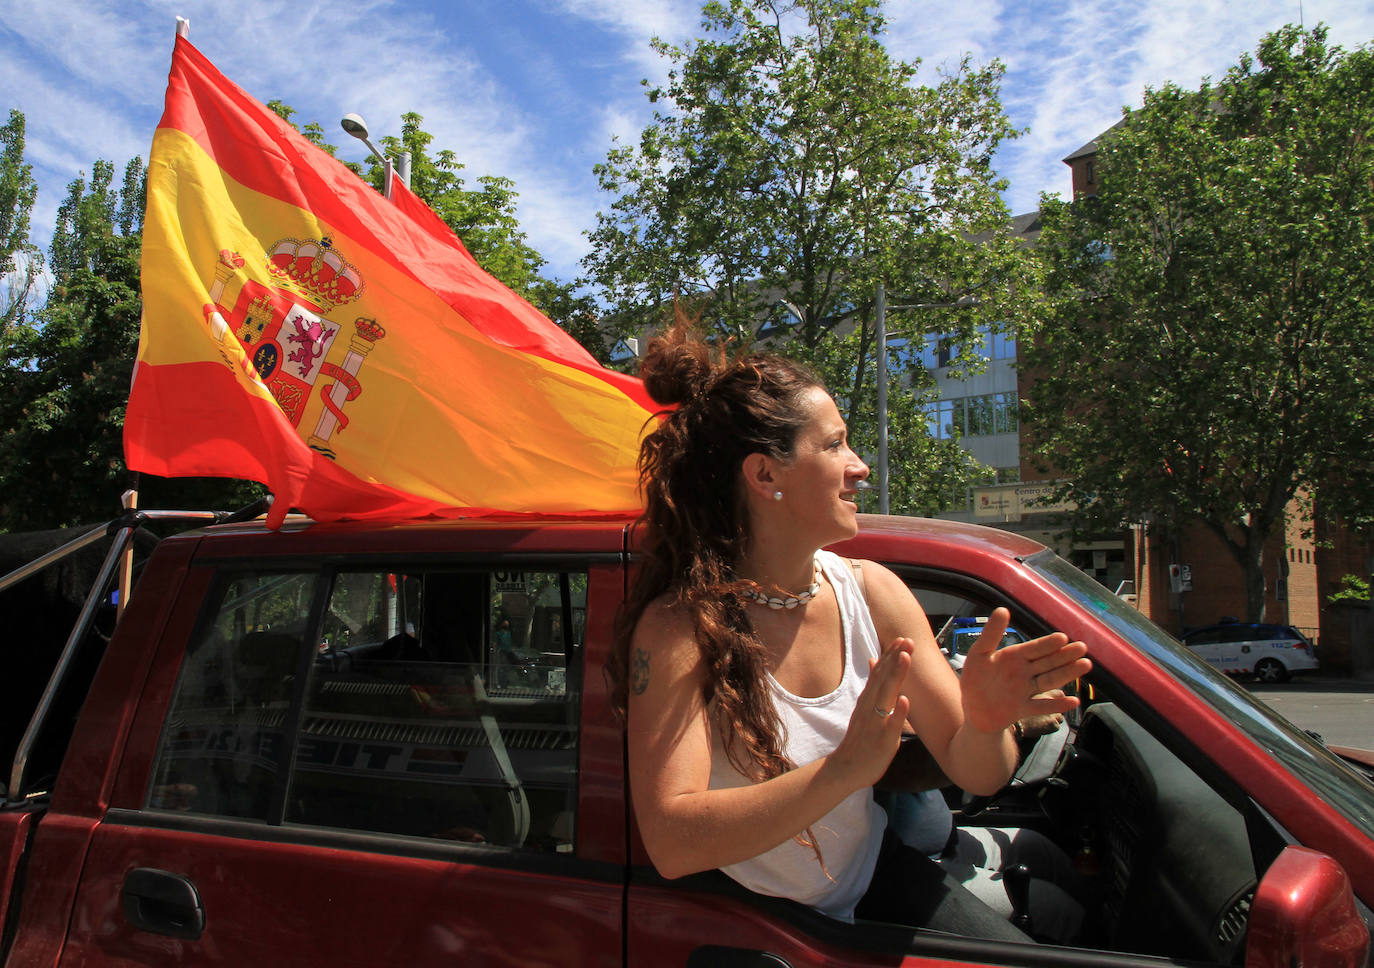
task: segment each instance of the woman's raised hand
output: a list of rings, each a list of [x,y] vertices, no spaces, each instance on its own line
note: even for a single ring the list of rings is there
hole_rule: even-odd
[[[909,709],[909,699],[901,693],[910,665],[914,643],[908,638],[899,638],[884,648],[878,660],[870,660],[870,675],[852,713],[846,735],[831,757],[838,765],[853,771],[855,788],[870,786],[878,781],[887,769],[898,748]]]
[[[962,704],[966,723],[976,730],[987,732],[998,731],[1025,717],[1065,712],[1079,705],[1077,698],[1063,694],[1061,688],[1091,670],[1092,663],[1086,658],[1087,646],[1081,642],[1070,642],[1065,634],[1057,632],[1022,643],[999,647],[1011,619],[1007,609],[998,607],[989,616],[982,633],[969,651],[961,672]]]

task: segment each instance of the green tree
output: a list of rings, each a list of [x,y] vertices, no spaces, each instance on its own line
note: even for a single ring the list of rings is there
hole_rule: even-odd
[[[122,189],[113,186],[114,166],[105,160],[94,164],[90,178],[73,180],[60,207],[48,260],[54,282],[33,323],[17,331],[5,369],[3,436],[0,440],[0,523],[13,530],[74,525],[115,515],[126,480],[120,455],[122,421],[139,326],[140,304],[138,280],[143,188],[143,163],[137,158],[126,167]]]
[[[0,346],[12,327],[19,322],[27,310],[29,299],[42,265],[41,255],[29,239],[29,221],[37,190],[30,166],[24,162],[25,132],[25,115],[12,109],[7,123],[0,127]]]
[[[1101,188],[1096,197],[1069,204],[1045,198],[1038,254],[1044,265],[1044,299],[1034,311],[1040,328],[1023,349],[1023,364],[1041,375],[1029,393],[1032,436],[1039,453],[1066,477],[1061,493],[1076,500],[1089,520],[1110,526],[1148,514],[1170,527],[1199,521],[1221,539],[1244,570],[1248,619],[1264,615],[1263,550],[1292,499],[1315,493],[1317,507],[1368,514],[1372,498],[1370,445],[1374,411],[1374,53],[1328,47],[1325,30],[1288,26],[1262,39],[1255,59],[1245,55],[1221,82],[1189,91],[1172,84],[1145,92],[1144,103],[1102,139],[1097,163]]]
[[[119,187],[114,186],[114,165],[101,159],[93,165],[91,175],[73,180],[58,213],[49,254],[52,285],[42,306],[11,330],[0,383],[0,530],[21,530],[71,526],[112,518],[119,512],[121,494],[135,483],[123,465],[122,425],[139,333],[141,298],[139,282],[142,220],[145,207],[146,181],[143,161],[138,157],[126,164]],[[167,508],[235,508],[247,504],[261,493],[259,485],[218,479],[161,480],[144,475],[138,481],[141,506]]]
[[[976,292],[978,305],[965,313],[889,319],[890,326],[919,342],[928,330],[957,331],[959,345],[973,346],[975,327],[1008,318],[1019,295],[1020,255],[1007,233],[1007,215],[989,159],[1003,139],[1016,136],[999,105],[1000,63],[974,70],[966,60],[931,87],[916,84],[917,64],[893,60],[882,46],[883,19],[878,6],[862,0],[733,0],[704,4],[701,37],[680,48],[655,39],[654,48],[672,63],[667,85],[647,92],[656,112],[635,146],[616,144],[596,170],[601,188],[613,198],[590,235],[592,250],[583,264],[602,291],[618,336],[637,335],[663,322],[665,304],[685,297],[722,336],[743,343],[760,336],[787,352],[812,360],[847,403],[851,434],[863,450],[875,450],[873,293],[879,279],[904,303],[947,303]],[[925,435],[919,408],[927,391],[925,371],[892,354],[893,493],[912,496],[893,507],[937,511],[913,496],[948,493],[951,487],[918,485],[916,477],[962,463],[956,453]]]

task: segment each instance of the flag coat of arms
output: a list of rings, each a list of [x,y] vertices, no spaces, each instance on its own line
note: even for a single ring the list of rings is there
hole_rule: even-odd
[[[177,37],[165,106],[150,156],[142,261],[143,323],[124,431],[126,461],[130,469],[165,476],[225,476],[266,483],[275,496],[271,524],[295,506],[318,519],[495,513],[612,514],[638,509],[636,454],[656,410],[639,381],[603,368],[571,337],[479,267],[449,228],[398,181],[388,201],[224,77],[183,37]]]

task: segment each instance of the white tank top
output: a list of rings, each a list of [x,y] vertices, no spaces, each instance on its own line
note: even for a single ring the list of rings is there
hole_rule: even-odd
[[[849,795],[811,828],[825,867],[818,860],[813,849],[792,839],[754,858],[722,869],[726,874],[756,893],[793,899],[840,920],[852,920],[854,908],[867,889],[875,867],[886,819],[884,812],[874,801],[871,788],[864,788]],[[843,559],[831,552],[819,551],[815,560],[834,589],[839,605],[843,631],[844,664],[841,682],[831,694],[813,698],[794,696],[768,676],[784,732],[783,751],[796,766],[803,766],[832,752],[843,737],[869,671],[869,660],[881,654],[876,631],[852,567]],[[750,782],[729,761],[716,729],[712,729],[711,789],[740,787]]]

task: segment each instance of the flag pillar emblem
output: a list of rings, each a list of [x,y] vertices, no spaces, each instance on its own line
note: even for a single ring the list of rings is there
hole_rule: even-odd
[[[372,319],[361,317],[355,321],[355,334],[350,340],[348,352],[340,368],[327,363],[323,371],[336,379],[334,383],[322,389],[321,395],[326,409],[320,416],[314,432],[307,441],[310,447],[332,458],[334,454],[328,447],[328,440],[334,432],[346,428],[348,421],[342,410],[343,403],[353,400],[361,393],[361,387],[356,378],[358,371],[378,340],[385,336],[385,329]]]

